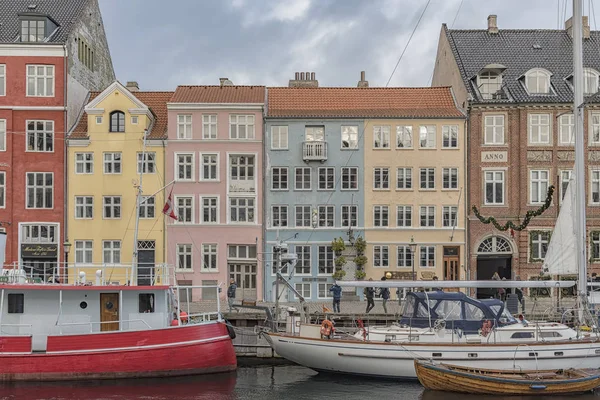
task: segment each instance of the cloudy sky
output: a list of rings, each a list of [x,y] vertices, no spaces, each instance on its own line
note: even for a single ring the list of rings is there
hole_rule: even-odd
[[[218,84],[218,77],[229,77],[235,84],[285,86],[295,71],[314,71],[321,86],[356,86],[361,70],[365,70],[371,86],[385,86],[428,0],[99,0],[117,77],[120,81],[137,80],[142,90],[173,90],[179,84]],[[459,0],[431,0],[429,5],[407,50],[391,81],[390,86],[428,86],[431,78],[441,23],[451,26],[456,16],[454,29],[482,29],[487,27],[487,15],[498,14],[498,28],[563,28],[565,17],[572,14],[571,0],[505,0],[501,1]],[[590,1],[594,1],[599,13],[600,3],[595,0],[584,0],[584,14],[588,14]],[[591,17],[592,29],[597,29]]]

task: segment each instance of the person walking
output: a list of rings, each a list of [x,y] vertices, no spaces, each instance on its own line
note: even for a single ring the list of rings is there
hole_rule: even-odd
[[[342,293],[342,289],[337,283],[333,283],[335,284],[328,290],[333,293],[333,312],[336,313],[340,313],[340,302]]]
[[[380,293],[382,300],[382,304],[384,311],[385,314],[387,314],[387,301],[389,300],[390,296],[390,292],[389,288],[385,287],[383,287],[380,289]]]
[[[229,311],[231,313],[234,306],[234,302],[236,294],[237,284],[236,286],[235,281],[232,277],[232,279],[230,279],[230,284],[227,290],[227,297],[228,301]]]
[[[368,314],[374,307],[374,301],[375,289],[372,287],[367,287],[364,289],[364,293],[366,297],[367,301],[366,313]],[[373,279],[369,277],[369,281],[373,281]]]

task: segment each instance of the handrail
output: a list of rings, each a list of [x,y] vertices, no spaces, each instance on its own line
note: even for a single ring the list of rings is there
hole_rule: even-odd
[[[2,323],[4,324],[0,324],[0,333],[8,333],[6,334],[13,335],[11,334],[3,331],[2,328],[3,327],[28,327],[30,331],[29,335],[31,335],[33,334],[32,329],[32,324],[10,324]]]
[[[55,324],[59,327],[59,331],[61,335],[63,334],[62,329],[63,326],[75,326],[90,325],[90,333],[93,333],[93,325],[97,324],[100,325],[105,324],[116,323],[129,322],[127,323],[136,322],[142,322],[148,329],[152,329],[150,325],[146,321],[142,319],[132,319],[130,320],[108,321],[103,321],[95,322],[97,321],[83,322],[60,323]]]

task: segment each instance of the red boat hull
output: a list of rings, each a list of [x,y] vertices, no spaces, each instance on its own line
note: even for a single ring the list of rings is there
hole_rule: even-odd
[[[204,324],[187,325],[170,328],[140,331],[93,333],[89,334],[49,336],[46,353],[32,353],[30,345],[27,353],[22,351],[28,346],[23,344],[23,337],[0,337],[0,381],[17,381],[24,380],[35,381],[126,378],[176,376],[222,372],[235,370],[237,366],[234,348],[226,327],[223,323],[216,322]],[[30,337],[25,337],[31,343]]]

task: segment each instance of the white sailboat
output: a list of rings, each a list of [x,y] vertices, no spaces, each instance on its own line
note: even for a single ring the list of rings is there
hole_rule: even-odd
[[[414,359],[428,359],[451,364],[477,368],[514,369],[600,368],[600,342],[595,334],[583,333],[558,323],[541,323],[531,324],[516,320],[506,311],[504,303],[498,300],[474,300],[461,293],[440,292],[409,293],[402,319],[395,326],[363,328],[354,336],[323,336],[328,331],[317,325],[302,324],[297,335],[274,333],[265,333],[270,346],[281,356],[306,367],[319,371],[400,379],[415,379]],[[585,185],[576,185],[576,178],[584,176],[583,127],[582,6],[581,0],[573,0],[573,27],[575,140],[576,144],[574,178],[569,185],[543,267],[549,273],[555,275],[578,274],[579,322],[583,322],[583,308],[586,303],[586,272]],[[436,282],[410,281],[398,282],[377,282],[377,286],[398,287],[499,287],[573,287],[574,281],[518,281]],[[341,286],[370,286],[373,282],[347,282],[337,282]]]

